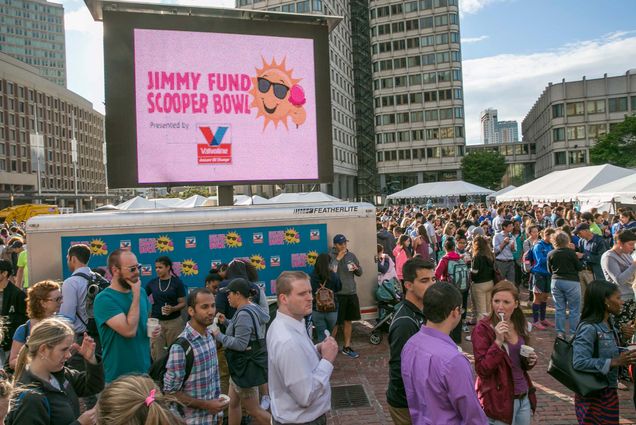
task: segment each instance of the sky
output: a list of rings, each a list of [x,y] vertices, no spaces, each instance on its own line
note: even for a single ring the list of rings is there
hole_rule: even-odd
[[[466,134],[467,144],[480,144],[480,111],[490,107],[497,109],[499,120],[518,120],[521,137],[521,122],[548,84],[554,82],[580,80],[584,75],[588,79],[624,74],[628,69],[636,69],[636,8],[632,0],[459,0],[462,46]],[[65,13],[68,88],[91,101],[99,112],[104,112],[104,98],[102,28],[101,23],[94,22],[83,0],[53,0],[64,5]],[[141,0],[148,3],[185,4],[200,6],[233,7],[235,0]]]

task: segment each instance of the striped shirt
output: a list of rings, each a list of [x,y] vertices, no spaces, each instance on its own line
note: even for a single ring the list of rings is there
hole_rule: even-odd
[[[166,372],[164,378],[164,392],[171,393],[181,391],[193,398],[200,400],[207,400],[218,399],[220,394],[220,379],[215,341],[213,336],[207,331],[204,337],[192,328],[188,322],[180,337],[184,337],[192,346],[194,354],[194,361],[192,370],[188,379],[182,387],[186,365],[186,357],[183,348],[177,344],[172,345],[166,367]],[[184,409],[184,417],[188,425],[207,425],[216,422],[216,416],[206,410],[186,407]]]

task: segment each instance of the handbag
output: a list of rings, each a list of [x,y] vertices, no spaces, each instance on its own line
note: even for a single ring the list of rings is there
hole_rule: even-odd
[[[266,342],[265,339],[258,339],[258,325],[254,313],[246,309],[241,311],[245,311],[251,316],[254,327],[254,332],[257,336],[257,340],[250,341],[245,351],[238,351],[226,348],[225,353],[231,378],[236,385],[241,388],[252,388],[266,383],[268,378],[268,363]]]
[[[567,340],[559,335],[555,340],[552,353],[547,372],[559,382],[580,396],[586,397],[606,388],[609,386],[609,381],[606,375],[598,373],[580,371],[575,369],[573,365],[573,342],[574,338]],[[595,341],[592,357],[597,357],[599,348],[598,335]]]

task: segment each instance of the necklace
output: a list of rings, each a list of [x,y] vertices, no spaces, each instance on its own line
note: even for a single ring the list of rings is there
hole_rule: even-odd
[[[171,277],[168,281],[168,284],[165,289],[162,289],[161,284],[161,279],[160,279],[158,284],[161,292],[165,292],[169,289],[171,282]]]

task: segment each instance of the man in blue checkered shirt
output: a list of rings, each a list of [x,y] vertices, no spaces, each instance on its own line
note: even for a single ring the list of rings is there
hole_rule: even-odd
[[[175,395],[179,401],[185,405],[184,412],[184,417],[188,425],[206,425],[218,423],[219,419],[217,415],[226,407],[227,401],[219,398],[220,392],[220,379],[215,339],[207,329],[213,322],[216,313],[215,298],[211,291],[205,288],[197,288],[189,293],[187,299],[188,312],[190,319],[180,337],[185,338],[193,349],[194,361],[192,369],[188,379],[184,382],[186,371],[186,355],[183,348],[177,344],[171,346],[164,379],[164,391]]]

